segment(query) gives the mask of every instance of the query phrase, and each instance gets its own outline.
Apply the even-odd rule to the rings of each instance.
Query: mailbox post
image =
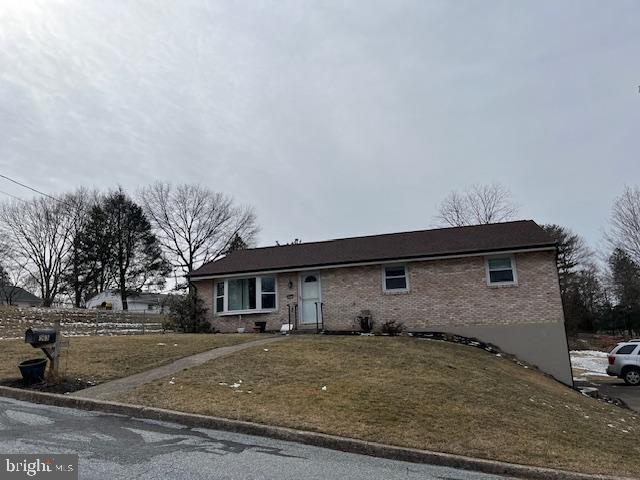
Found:
[[[56,320],[54,324],[54,328],[42,329],[34,329],[30,328],[25,331],[25,342],[30,344],[35,348],[40,348],[45,354],[49,360],[49,375],[55,379],[58,375],[58,359],[60,352],[61,343],[60,326],[60,321]]]

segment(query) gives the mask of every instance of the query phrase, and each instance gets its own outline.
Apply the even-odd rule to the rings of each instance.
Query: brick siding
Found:
[[[471,257],[415,262],[408,262],[409,291],[405,293],[385,293],[382,286],[383,278],[381,265],[325,269],[319,271],[326,330],[358,330],[355,317],[363,310],[371,310],[376,330],[387,320],[402,322],[409,331],[425,330],[439,326],[486,325],[502,325],[564,322],[553,250],[515,254],[518,282],[517,286],[487,286],[484,257]],[[298,273],[278,273],[278,310],[274,313],[224,316],[213,315],[213,280],[195,281],[199,294],[208,306],[210,318],[215,328],[221,331],[234,331],[241,326],[251,330],[255,321],[267,321],[267,330],[278,330],[288,320],[287,305],[298,302]]]

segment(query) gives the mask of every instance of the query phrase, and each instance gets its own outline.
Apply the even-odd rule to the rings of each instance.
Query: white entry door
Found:
[[[302,272],[299,279],[300,283],[300,324],[316,324],[316,308],[320,309],[319,304],[321,300],[320,281],[320,277],[319,272]],[[319,310],[317,315],[320,315]]]

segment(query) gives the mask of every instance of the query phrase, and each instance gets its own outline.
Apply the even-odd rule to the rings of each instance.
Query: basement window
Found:
[[[383,267],[383,290],[386,292],[395,293],[408,292],[408,287],[407,271],[405,265],[389,265]]]
[[[216,284],[215,296],[216,304],[216,312],[223,314],[255,313],[274,310],[277,308],[276,301],[276,284],[275,277],[269,276],[259,277],[236,278],[218,281]]]
[[[517,275],[515,267],[515,258],[511,255],[505,255],[507,256],[486,257],[486,267],[487,285],[513,285],[517,284]]]

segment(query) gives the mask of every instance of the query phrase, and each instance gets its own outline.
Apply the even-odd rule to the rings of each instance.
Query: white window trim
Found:
[[[383,293],[388,294],[404,294],[410,292],[409,271],[407,264],[402,263],[398,264],[388,264],[382,265],[381,271],[382,281],[382,285]],[[386,289],[386,280],[387,279],[386,272],[386,268],[390,267],[403,267],[405,272],[404,279],[405,277],[406,288],[402,289]],[[391,278],[402,278],[399,276],[392,276]]]
[[[227,288],[226,281],[222,280],[219,280],[214,283],[214,293],[213,291],[214,299],[214,312],[222,314],[225,311],[218,311],[217,307],[218,299],[221,298],[223,299],[223,308],[224,310],[226,300],[226,296]],[[221,283],[223,284],[223,295],[221,296],[218,295],[218,284],[222,284]]]
[[[228,298],[229,290],[228,283],[229,279],[220,280],[215,283],[224,283],[223,311],[217,311],[217,286],[214,286],[214,307],[216,315],[221,316],[241,315],[267,313],[271,313],[278,310],[278,288],[277,275],[271,275],[253,276],[254,275],[240,278],[234,277],[233,280],[241,280],[255,278],[256,280],[256,309],[239,310],[228,311]],[[264,292],[270,294],[272,293],[275,297],[275,304],[274,308],[262,308],[262,277],[274,277],[274,292]]]
[[[487,286],[494,287],[501,287],[518,286],[518,275],[516,262],[514,254],[501,255],[497,255],[485,256],[485,273]],[[494,259],[498,259],[500,258],[509,258],[511,262],[511,267],[513,274],[513,281],[509,282],[491,282],[489,264],[489,260]]]

